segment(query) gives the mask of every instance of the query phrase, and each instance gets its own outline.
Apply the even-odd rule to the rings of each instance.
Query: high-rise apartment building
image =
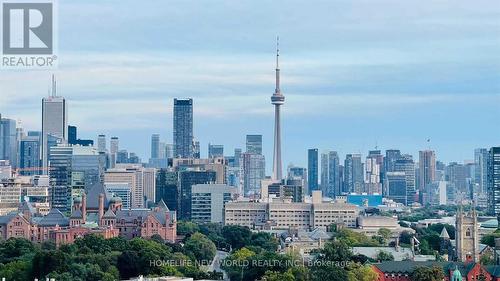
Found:
[[[308,192],[311,193],[312,191],[319,190],[319,181],[318,183],[319,178],[318,176],[319,170],[318,159],[319,161],[318,149],[314,148],[316,149],[308,149]]]
[[[178,99],[174,99],[173,122],[174,158],[191,158],[194,156],[193,145],[194,147],[193,136],[193,99]]]
[[[488,199],[488,209],[491,215],[500,216],[500,146],[490,148],[488,155],[487,170],[487,177]]]
[[[382,173],[383,157],[378,150],[376,151],[370,151],[366,159],[365,166],[365,186],[364,190],[369,194],[382,194],[382,182],[381,177]]]

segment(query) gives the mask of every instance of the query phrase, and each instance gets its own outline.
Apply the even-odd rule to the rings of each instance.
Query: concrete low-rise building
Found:
[[[316,228],[327,229],[333,224],[342,224],[347,227],[356,228],[356,222],[359,212],[358,208],[354,205],[341,202],[330,202],[326,203],[322,202],[321,191],[314,191],[312,203],[294,203],[289,199],[275,200],[271,202],[228,202],[225,206],[225,218],[224,223],[227,225],[236,225],[247,226],[252,229],[286,229],[290,228],[305,229],[311,230]]]
[[[406,231],[412,233],[416,232],[410,228],[405,228],[400,226],[397,219],[393,217],[379,216],[360,216],[357,220],[358,226],[354,231],[364,234],[368,236],[373,236],[378,234],[379,229],[384,228],[390,230],[392,234],[392,237],[399,237],[401,232]]]

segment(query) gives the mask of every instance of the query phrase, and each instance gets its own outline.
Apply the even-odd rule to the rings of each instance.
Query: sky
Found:
[[[347,153],[367,154],[368,150],[398,148],[417,157],[419,150],[430,148],[436,150],[437,158],[446,162],[473,159],[473,148],[500,145],[500,1],[441,0],[437,1],[395,0],[274,1],[58,1],[59,68],[54,71],[22,71],[0,70],[0,113],[5,117],[20,120],[26,130],[41,130],[41,98],[47,95],[51,74],[56,73],[59,93],[67,99],[69,107],[69,124],[79,126],[79,137],[95,139],[102,133],[120,138],[120,148],[135,152],[145,161],[149,158],[151,133],[159,133],[163,141],[172,142],[172,116],[173,98],[194,98],[194,136],[201,142],[202,156],[206,156],[208,143],[224,144],[225,154],[231,155],[235,147],[245,148],[245,134],[262,134],[268,172],[272,167],[274,113],[269,97],[274,93],[276,35],[280,36],[281,89],[286,98],[282,111],[283,163],[307,166],[307,148],[338,151],[342,158]]]

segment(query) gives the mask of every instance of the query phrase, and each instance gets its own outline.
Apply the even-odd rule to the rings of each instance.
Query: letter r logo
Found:
[[[2,8],[2,38],[3,54],[14,55],[27,55],[31,54],[44,55],[48,55],[53,54],[53,31],[53,3],[3,3]]]

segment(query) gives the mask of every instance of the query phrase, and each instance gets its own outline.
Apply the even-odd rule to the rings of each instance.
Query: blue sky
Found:
[[[398,148],[412,155],[429,146],[437,151],[438,158],[446,162],[472,159],[473,148],[500,145],[500,1],[452,1],[347,0],[339,1],[59,1],[59,68],[56,72],[60,93],[68,99],[70,124],[79,126],[81,137],[94,138],[100,133],[119,136],[121,147],[136,152],[145,159],[149,157],[150,134],[157,133],[168,143],[172,138],[172,101],[174,97],[194,97],[195,135],[201,142],[205,156],[208,142],[223,144],[228,154],[236,147],[244,147],[245,133],[264,134],[264,147],[269,171],[272,160],[273,108],[269,101],[274,89],[275,38],[279,33],[281,48],[282,89],[287,99],[282,111],[284,164],[306,165],[306,149],[314,147],[339,151],[341,155],[353,152],[366,154],[377,145],[381,149]],[[0,112],[5,116],[21,120],[27,129],[40,129],[40,100],[47,92],[51,73],[43,71],[0,71]]]

